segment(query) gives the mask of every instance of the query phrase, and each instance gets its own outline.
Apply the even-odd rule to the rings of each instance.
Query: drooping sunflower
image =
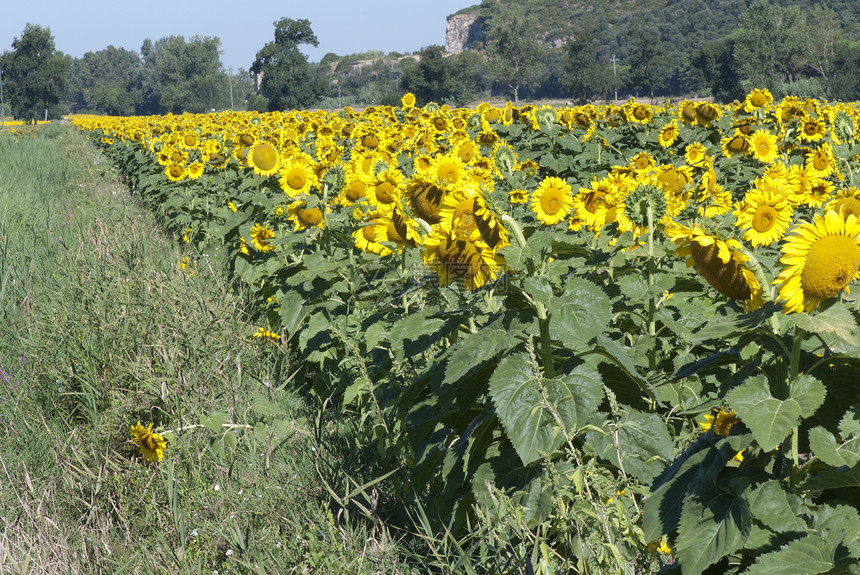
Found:
[[[280,157],[277,148],[271,143],[264,141],[257,141],[251,148],[246,157],[247,165],[252,168],[255,174],[266,177],[276,173],[278,170]]]
[[[270,240],[275,237],[274,231],[266,225],[265,226],[255,222],[250,231],[251,244],[256,250],[262,253],[267,253],[273,250]]]
[[[424,263],[436,272],[441,286],[445,286],[458,279],[466,289],[475,289],[495,279],[500,269],[500,263],[493,251],[483,240],[480,233],[477,229],[468,234],[460,225],[452,228],[437,227],[431,234],[424,238],[422,256]]]
[[[152,432],[152,422],[145,428],[138,420],[137,424],[131,426],[131,432],[133,440],[138,446],[140,450],[140,454],[148,461],[153,462],[158,462],[162,460],[167,446],[167,442],[164,437],[157,433]]]
[[[775,161],[778,157],[779,152],[777,142],[777,135],[771,133],[766,129],[758,129],[749,137],[750,143],[748,153],[750,154],[761,163],[769,164]]]
[[[744,231],[743,239],[749,242],[752,246],[769,245],[782,238],[791,222],[793,214],[793,208],[782,193],[767,192],[748,193],[743,201],[734,212],[737,219],[735,225]]]
[[[780,262],[784,267],[774,284],[780,286],[778,298],[784,301],[784,313],[811,311],[823,301],[830,299],[843,291],[848,292],[850,282],[857,276],[860,265],[860,222],[854,214],[847,217],[831,210],[822,215],[816,215],[814,222],[801,222],[786,239],[781,248],[782,255]]]
[[[709,102],[698,102],[695,107],[695,113],[697,121],[700,125],[709,126],[714,122],[720,119],[722,114],[719,107]]]
[[[532,195],[531,207],[537,219],[545,225],[554,225],[566,218],[573,206],[573,200],[572,187],[564,180],[555,176],[550,176],[544,179]]]
[[[761,306],[763,290],[752,271],[746,268],[745,263],[749,259],[743,252],[743,247],[737,240],[731,239],[724,241],[708,233],[696,224],[690,228],[677,223],[673,223],[664,227],[664,233],[674,243],[678,244],[674,254],[687,258],[686,263],[688,267],[695,266],[702,277],[715,289],[727,298],[741,300],[747,309],[756,309]]]
[[[443,200],[446,194],[445,188],[441,186],[431,178],[416,172],[408,181],[405,188],[404,198],[415,217],[419,218],[431,225],[440,222],[440,211]]]

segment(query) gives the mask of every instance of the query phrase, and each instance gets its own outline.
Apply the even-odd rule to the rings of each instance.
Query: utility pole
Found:
[[[2,84],[3,86],[2,77],[2,69],[0,69],[0,127],[5,127],[5,110],[3,97]]]
[[[613,54],[611,60],[613,67],[613,78],[614,100],[618,101],[617,88],[616,65],[617,59],[615,54]]]

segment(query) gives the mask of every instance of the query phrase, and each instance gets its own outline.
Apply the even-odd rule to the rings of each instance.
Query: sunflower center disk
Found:
[[[824,236],[817,240],[809,249],[800,279],[802,289],[808,298],[819,300],[824,300],[832,297],[844,290],[860,268],[860,248],[852,238],[841,235]]]
[[[760,233],[764,233],[770,230],[775,224],[777,220],[777,212],[772,206],[764,205],[757,208],[752,220],[752,226],[755,231]]]

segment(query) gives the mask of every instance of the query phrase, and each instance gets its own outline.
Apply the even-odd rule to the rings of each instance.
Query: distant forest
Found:
[[[406,92],[414,93],[419,104],[430,102],[463,106],[486,100],[596,102],[633,97],[654,99],[708,97],[724,102],[742,98],[752,88],[768,88],[777,99],[790,95],[842,101],[860,101],[860,3],[856,0],[823,0],[813,3],[797,0],[617,0],[613,2],[564,0],[487,0],[457,12],[471,23],[470,44],[450,54],[442,44],[421,47],[409,54],[373,52],[345,55],[328,53],[318,62],[309,62],[301,52],[302,45],[319,46],[310,21],[284,18],[275,23],[274,40],[264,44],[247,69],[226,70],[220,62],[221,41],[216,37],[170,37],[144,42],[139,52],[111,46],[76,59],[55,51],[48,29],[30,25],[11,50],[0,54],[7,99],[18,116],[58,115],[71,112],[122,115],[160,114],[232,109],[241,110],[360,107],[377,104],[397,104]],[[41,65],[49,53],[51,74],[45,72],[43,86],[37,86],[30,70]]]

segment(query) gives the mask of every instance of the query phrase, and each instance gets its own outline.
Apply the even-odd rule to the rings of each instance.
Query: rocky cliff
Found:
[[[484,42],[484,35],[482,29],[483,20],[477,11],[472,12],[458,13],[447,17],[445,48],[446,52],[453,53],[459,52],[465,49],[475,42]]]

